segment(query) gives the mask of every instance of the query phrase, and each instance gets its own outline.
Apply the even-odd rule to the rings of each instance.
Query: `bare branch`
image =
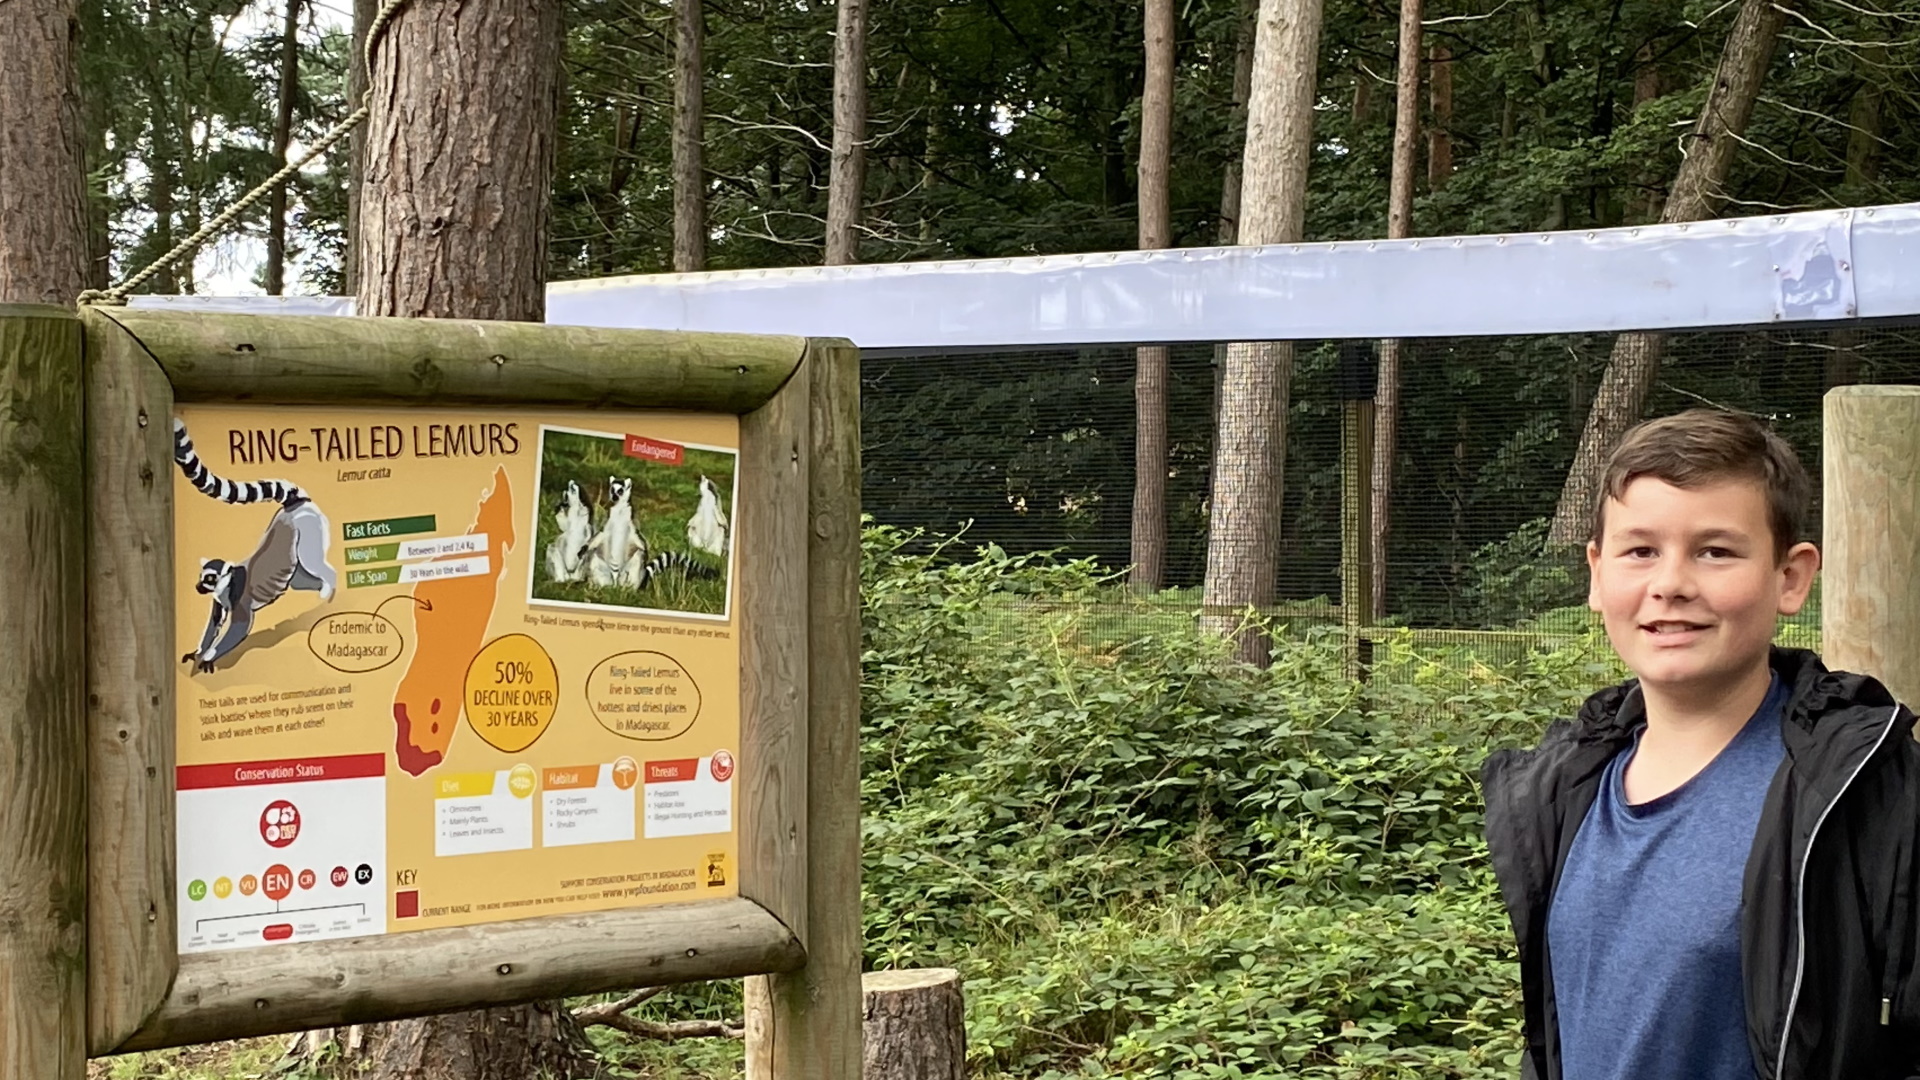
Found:
[[[1844,0],[1824,0],[1824,2],[1867,16],[1877,18],[1885,18],[1903,22],[1920,22],[1920,17],[1910,13],[1878,10],[1849,3]]]
[[[749,62],[785,69],[830,69],[834,65],[829,61],[810,62],[806,61],[781,61],[769,58],[748,57]]]
[[[1682,20],[1683,24],[1696,29],[1714,19],[1717,15],[1740,2],[1740,0],[1727,0],[1711,11],[1697,21]]]
[[[1792,168],[1809,170],[1826,173],[1836,173],[1842,170],[1818,166],[1809,162],[1795,161],[1786,157],[1764,145],[1732,131],[1722,132],[1747,148],[1758,152]]]
[[[734,1039],[745,1038],[744,1019],[726,1020],[692,1020],[660,1022],[643,1020],[621,1014],[614,1015],[592,1022],[640,1037],[669,1042],[685,1038],[716,1037]]]
[[[1420,24],[1424,27],[1430,27],[1457,22],[1479,21],[1491,18],[1509,5],[1512,0],[1503,0],[1500,4],[1484,14],[1475,14],[1443,17],[1431,19],[1423,19]]]
[[[1720,198],[1726,202],[1741,206],[1753,207],[1776,212],[1798,212],[1820,208],[1819,202],[1811,202],[1785,205],[1768,202],[1762,200],[1744,199],[1722,192]]]
[[[1793,113],[1811,117],[1866,136],[1887,147],[1895,146],[1892,141],[1830,114],[1796,106],[1783,100],[1761,97],[1760,102]]]
[[[1813,21],[1805,15],[1791,7],[1776,3],[1772,5],[1774,10],[1797,20],[1823,37],[1829,43],[1851,48],[1860,48],[1897,46],[1899,41],[1888,41],[1868,42],[1841,38]]]
[[[664,986],[639,988],[616,1002],[579,1007],[573,1010],[573,1015],[583,1026],[606,1023],[606,1017],[617,1016],[662,993],[668,988]]]
[[[707,118],[731,124],[741,131],[760,130],[787,131],[801,135],[819,149],[830,152],[832,148],[809,130],[795,125],[783,123],[760,123],[743,120],[723,114],[710,113]]]

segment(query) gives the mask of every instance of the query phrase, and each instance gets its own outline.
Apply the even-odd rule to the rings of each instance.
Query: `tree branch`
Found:
[[[591,1022],[644,1038],[670,1042],[680,1039],[708,1037],[743,1039],[745,1033],[744,1020],[731,1021],[693,1020],[660,1022],[644,1020],[622,1014],[614,1015]],[[582,1021],[583,1026],[588,1026],[588,1021]]]
[[[607,1023],[607,1017],[617,1016],[664,992],[668,987],[662,986],[640,988],[615,1002],[580,1007],[573,1010],[574,1017],[584,1026]]]

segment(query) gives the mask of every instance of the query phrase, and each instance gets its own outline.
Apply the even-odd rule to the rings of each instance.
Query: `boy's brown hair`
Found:
[[[1782,559],[1804,534],[1811,501],[1811,481],[1791,446],[1759,421],[1747,415],[1714,409],[1696,409],[1641,423],[1630,430],[1610,456],[1592,511],[1590,539],[1597,545],[1603,536],[1606,501],[1622,498],[1632,480],[1650,476],[1687,490],[1719,482],[1744,480],[1759,483],[1765,494],[1777,561]]]

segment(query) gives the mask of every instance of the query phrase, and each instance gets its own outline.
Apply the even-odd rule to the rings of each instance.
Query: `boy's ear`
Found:
[[[1791,548],[1778,567],[1782,578],[1778,613],[1785,616],[1797,614],[1808,600],[1813,582],[1821,564],[1821,556],[1816,546],[1809,542],[1802,542]]]
[[[1598,586],[1598,567],[1600,555],[1600,549],[1597,543],[1590,540],[1585,547],[1586,559],[1589,571],[1589,584],[1588,605],[1591,610],[1600,611],[1601,607]]]

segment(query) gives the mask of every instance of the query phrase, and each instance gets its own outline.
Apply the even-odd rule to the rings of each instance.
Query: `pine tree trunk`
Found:
[[[1377,364],[1372,465],[1370,481],[1370,591],[1367,622],[1377,621],[1384,613],[1388,579],[1387,570],[1398,412],[1405,343],[1395,338],[1382,341]],[[1389,240],[1412,236],[1412,215],[1420,129],[1420,100],[1423,0],[1401,0],[1397,55],[1395,115],[1387,226]]]
[[[366,174],[367,137],[368,124],[362,123],[350,134],[348,168],[346,213],[342,276],[344,293],[349,296],[357,296],[359,289],[360,244],[363,191]],[[365,40],[379,9],[379,0],[353,0],[352,19],[352,54],[350,58],[347,107],[350,111],[359,107],[367,95],[367,73],[364,61]]]
[[[562,1002],[554,1001],[516,1007],[482,1010],[384,1025],[376,1051],[379,1061],[366,1080],[575,1080],[596,1075],[595,1055],[590,1043]]]
[[[1240,0],[1239,21],[1236,37],[1232,106],[1229,120],[1230,136],[1239,139],[1243,146],[1248,103],[1250,98],[1256,30],[1257,0]],[[1236,155],[1230,156],[1224,170],[1217,242],[1222,245],[1237,244],[1241,202],[1241,158]],[[1216,369],[1223,362],[1223,355],[1216,355]]]
[[[1136,349],[1135,399],[1136,411],[1135,489],[1132,507],[1131,585],[1140,592],[1155,592],[1162,588],[1166,540],[1165,501],[1168,448],[1167,412],[1168,350],[1160,345]],[[1141,140],[1138,167],[1138,245],[1143,250],[1167,248],[1171,241],[1169,180],[1170,169],[1175,23],[1173,0],[1146,0],[1144,36],[1146,74],[1141,101]]]
[[[1357,141],[1371,119],[1373,110],[1373,79],[1363,63],[1357,61],[1354,66],[1354,81],[1349,120],[1351,136]]]
[[[1633,110],[1636,114],[1648,104],[1658,99],[1664,92],[1663,80],[1653,41],[1641,44],[1635,54],[1635,71],[1633,85]],[[1636,223],[1658,220],[1664,206],[1664,195],[1659,186],[1660,177],[1649,170],[1643,170],[1634,181],[1639,192],[1627,202],[1626,217],[1629,222]]]
[[[88,182],[85,196],[87,223],[87,257],[86,288],[104,290],[110,286],[111,262],[114,247],[111,236],[115,200],[102,188]],[[85,149],[84,176],[92,176],[109,167],[108,130],[114,116],[116,103],[106,100],[107,94],[91,93],[82,97],[81,110]],[[79,11],[80,31],[84,39],[97,39],[105,33],[105,14],[100,5],[90,4]]]
[[[287,162],[291,133],[294,97],[298,89],[298,22],[301,0],[287,0],[281,47],[281,65],[278,102],[272,137],[272,150],[275,169],[283,168]],[[288,183],[284,181],[274,187],[269,196],[269,225],[264,285],[267,295],[283,295],[285,282],[287,197]]]
[[[1202,628],[1234,638],[1237,659],[1262,666],[1270,656],[1267,635],[1254,629],[1239,631],[1242,613],[1249,607],[1265,611],[1273,602],[1283,488],[1289,386],[1294,350],[1291,342],[1234,343],[1227,350],[1212,493]],[[1243,169],[1243,204],[1239,240],[1246,245],[1296,242],[1302,236],[1322,11],[1321,0],[1260,0]]]
[[[78,93],[75,46],[78,23],[76,0],[8,0],[0,3],[0,41],[6,57],[0,60],[0,302],[73,304],[87,282],[87,223],[84,170],[84,142]]]
[[[675,272],[692,272],[705,270],[707,233],[705,185],[703,162],[704,130],[704,0],[675,0],[675,65],[672,152],[674,204],[674,236],[673,265]]]
[[[826,225],[825,264],[844,265],[857,263],[864,182],[867,113],[866,29],[868,0],[837,0],[837,24],[834,69],[834,124]]]
[[[1823,362],[1823,386],[1828,390],[1843,386],[1856,385],[1860,380],[1860,359],[1857,350],[1859,342],[1859,331],[1854,327],[1848,326],[1829,332],[1829,349]]]
[[[558,5],[548,0],[468,0],[463,4],[411,4],[402,8],[380,39],[369,81],[368,174],[362,206],[358,308],[361,315],[542,321],[543,317],[549,196],[552,184],[561,32]],[[377,1080],[521,1080],[546,1073],[564,1079],[592,1073],[590,1046],[562,1002],[540,1003],[397,1022],[377,1029]]]
[[[154,220],[152,254],[157,256],[173,248],[173,221],[176,211],[174,192],[174,171],[171,167],[151,170],[148,193]],[[149,278],[146,287],[149,292],[162,295],[177,294],[179,290],[178,264],[161,269]],[[155,110],[153,145],[158,151],[162,129],[159,125],[164,122]],[[176,160],[159,153],[155,154],[163,161]]]
[[[1862,45],[1856,65],[1859,69],[1859,84],[1850,103],[1844,184],[1857,192],[1875,183],[1879,177],[1879,154],[1882,137],[1882,102],[1889,70],[1887,46],[1883,43]]]
[[[1453,57],[1449,46],[1444,41],[1436,41],[1430,47],[1429,64],[1430,122],[1428,128],[1428,174],[1429,190],[1436,192],[1444,189],[1453,171],[1452,149],[1450,129],[1453,116]]]
[[[1722,189],[1767,71],[1788,6],[1770,0],[1743,0],[1669,196],[1661,218],[1663,223],[1693,222],[1714,216],[1725,195]],[[1624,333],[1617,338],[1594,399],[1550,529],[1550,539],[1562,543],[1585,542],[1606,459],[1627,429],[1639,420],[1664,352],[1665,336],[1653,333]]]
[[[1240,0],[1236,34],[1234,77],[1228,135],[1244,146],[1247,108],[1251,90],[1258,7],[1258,0]],[[1241,155],[1230,155],[1224,170],[1217,243],[1230,246],[1238,242],[1242,192]],[[1217,433],[1223,398],[1224,377],[1227,361],[1227,344],[1218,344],[1214,346],[1211,368],[1213,382],[1209,418]],[[1209,477],[1217,468],[1219,445],[1216,437],[1210,449]]]
[[[410,4],[402,7],[381,37],[370,76],[367,174],[362,209],[360,315],[542,321],[555,135],[560,34],[559,5],[549,0],[469,0],[462,4]]]

